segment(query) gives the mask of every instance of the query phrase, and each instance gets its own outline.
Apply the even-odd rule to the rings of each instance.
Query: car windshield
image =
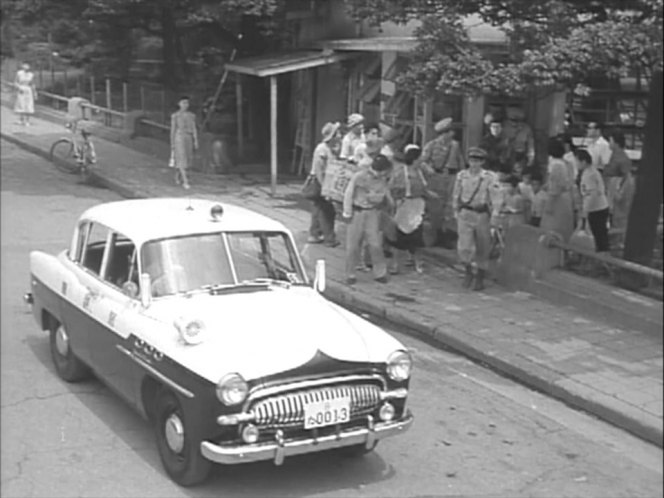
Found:
[[[152,295],[156,297],[192,291],[245,285],[257,282],[263,284],[272,281],[280,281],[290,284],[304,284],[306,281],[290,239],[284,232],[233,232],[193,235],[147,242],[141,250],[142,271],[147,273],[151,276]]]

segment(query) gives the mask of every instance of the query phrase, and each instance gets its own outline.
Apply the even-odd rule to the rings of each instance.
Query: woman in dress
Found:
[[[561,141],[554,138],[549,141],[549,163],[547,169],[549,173],[545,189],[547,193],[547,200],[541,222],[541,229],[556,232],[567,242],[573,233],[574,227],[573,202],[572,191],[574,184],[569,172],[568,164],[563,160],[564,152],[564,147]]]
[[[15,86],[17,93],[14,107],[14,111],[18,114],[21,125],[30,126],[30,117],[34,112],[34,101],[37,95],[34,82],[34,74],[30,69],[29,64],[23,63],[17,73],[15,79]]]
[[[198,139],[196,125],[195,115],[189,111],[189,98],[183,95],[178,102],[179,110],[172,114],[171,119],[171,129],[170,133],[171,149],[171,165],[176,168],[175,181],[177,185],[182,184],[185,189],[191,188],[185,171],[193,165],[194,157],[194,150],[198,148]]]
[[[423,270],[421,262],[417,255],[418,249],[423,246],[423,219],[425,208],[425,199],[427,195],[427,183],[418,160],[421,154],[421,148],[414,144],[405,146],[403,164],[396,163],[390,182],[390,192],[395,203],[396,207],[392,237],[385,236],[387,243],[395,249],[390,267],[390,273],[395,274],[400,272],[399,260],[401,251],[405,251],[409,253],[414,264],[415,271],[421,274]]]

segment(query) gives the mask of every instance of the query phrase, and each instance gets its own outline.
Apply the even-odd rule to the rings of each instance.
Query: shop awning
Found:
[[[261,77],[273,76],[281,74],[335,63],[348,58],[353,57],[353,54],[345,53],[339,53],[328,50],[310,50],[306,51],[297,51],[273,54],[247,58],[236,60],[225,65],[225,69],[232,72]]]

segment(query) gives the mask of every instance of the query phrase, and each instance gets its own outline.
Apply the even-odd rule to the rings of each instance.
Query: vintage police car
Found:
[[[371,451],[379,439],[404,432],[414,420],[406,406],[412,358],[404,346],[373,324],[330,302],[320,294],[325,284],[324,264],[318,263],[314,283],[310,284],[290,232],[278,222],[238,206],[181,198],[120,201],[99,205],[85,211],[76,225],[69,249],[55,256],[36,251],[30,253],[31,291],[25,295],[39,326],[50,333],[50,350],[58,376],[74,383],[92,372],[154,424],[157,447],[166,473],[184,487],[204,481],[213,463],[232,464],[269,459],[280,465],[286,456],[339,448],[353,455]]]

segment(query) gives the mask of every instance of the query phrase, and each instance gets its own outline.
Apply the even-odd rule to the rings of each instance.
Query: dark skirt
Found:
[[[413,253],[415,250],[424,246],[423,239],[423,224],[420,224],[412,233],[404,233],[396,227],[396,236],[395,240],[386,239],[389,246],[401,250],[405,250]]]

